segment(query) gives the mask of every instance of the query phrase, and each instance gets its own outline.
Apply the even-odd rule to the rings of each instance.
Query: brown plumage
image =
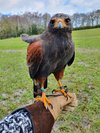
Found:
[[[47,86],[47,82],[46,80],[48,76],[52,73],[53,73],[58,82],[59,86],[62,87],[62,85],[60,81],[59,80],[63,78],[64,72],[64,70],[67,65],[69,66],[73,63],[75,55],[75,51],[74,46],[72,39],[71,32],[72,34],[72,28],[71,21],[68,15],[60,13],[55,15],[54,15],[49,22],[47,30],[43,33],[42,34],[35,37],[27,36],[29,35],[24,34],[21,36],[23,40],[29,43],[29,45],[27,51],[27,62],[29,69],[30,76],[34,81],[35,79],[34,87],[35,91],[36,91],[41,88],[46,88]]]

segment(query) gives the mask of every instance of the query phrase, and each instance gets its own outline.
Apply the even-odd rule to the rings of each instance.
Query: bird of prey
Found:
[[[72,26],[70,17],[67,15],[62,13],[58,13],[51,17],[50,21],[46,30],[46,31],[39,35],[34,37],[35,36],[29,36],[26,34],[22,34],[21,36],[22,40],[28,43],[29,43],[29,45],[27,49],[27,62],[30,76],[34,82],[34,89],[35,93],[39,88],[42,92],[42,97],[36,98],[36,100],[39,100],[43,102],[45,107],[46,105],[51,103],[50,102],[47,98],[43,89],[47,87],[47,77],[52,73],[53,73],[57,81],[60,88],[59,90],[55,90],[62,92],[65,96],[69,94],[67,92],[66,94],[63,86],[61,82],[61,78],[62,79],[64,75],[64,71],[66,66],[70,66],[73,62],[75,57],[75,51],[74,44],[72,40]]]

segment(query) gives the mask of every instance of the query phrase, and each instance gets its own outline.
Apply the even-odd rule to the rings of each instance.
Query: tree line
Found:
[[[4,15],[0,14],[0,39],[12,37],[17,37],[21,35],[19,34],[26,33],[30,35],[39,34],[43,32],[46,28],[51,17],[52,16],[48,13],[43,14],[36,12],[25,12],[24,14],[14,15]],[[88,13],[76,13],[71,16],[70,16],[72,21],[73,27],[77,29],[77,28],[82,27],[82,28],[84,27],[88,27],[92,26],[90,27],[97,26],[98,28],[98,24],[100,27],[100,10],[98,10]]]

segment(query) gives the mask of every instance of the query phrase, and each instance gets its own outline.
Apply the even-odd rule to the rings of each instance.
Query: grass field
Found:
[[[55,125],[54,132],[57,133],[99,133],[100,131],[100,108],[99,110],[100,104],[100,28],[96,28],[98,29],[91,29],[87,30],[75,31],[73,33],[73,39],[75,43],[76,49],[76,56],[74,64],[70,67],[66,68],[65,75],[64,79],[62,80],[64,85],[67,85],[68,87],[71,92],[75,92],[79,101],[79,105],[78,106],[75,110],[74,112],[65,113],[65,112],[59,116],[58,120]],[[12,39],[8,39],[0,40],[0,118],[2,118],[6,115],[13,111],[13,110],[22,106],[28,103],[32,103],[32,82],[30,78],[29,79],[28,70],[26,64],[26,52],[27,44],[21,41],[20,38],[10,38]],[[50,91],[58,86],[56,82],[55,84],[55,80],[52,74],[49,78],[49,85]]]

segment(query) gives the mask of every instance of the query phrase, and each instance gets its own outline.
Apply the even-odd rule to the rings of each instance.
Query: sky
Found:
[[[38,12],[43,14],[47,12],[51,14],[60,13],[62,12],[67,14],[72,15],[74,13],[81,13],[90,12],[97,9],[100,9],[100,0],[0,0],[0,13],[5,13],[7,14],[12,13],[12,14],[28,12],[29,11],[34,12]]]

